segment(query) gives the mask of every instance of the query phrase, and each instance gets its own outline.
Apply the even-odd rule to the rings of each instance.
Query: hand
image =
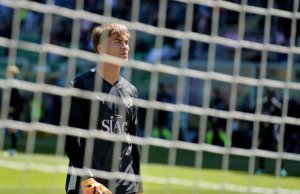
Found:
[[[111,194],[113,193],[109,190],[103,185],[96,181],[92,178],[88,178],[90,179],[87,179],[81,182],[81,186],[83,194]]]

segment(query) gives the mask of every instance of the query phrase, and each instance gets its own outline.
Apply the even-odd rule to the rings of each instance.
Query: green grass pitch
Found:
[[[56,171],[54,167],[52,172],[44,172],[26,169],[26,162],[29,161],[41,164],[46,164],[54,166],[67,166],[67,161],[66,157],[54,157],[53,155],[39,154],[35,154],[30,156],[19,153],[15,156],[11,158],[6,158],[2,157],[3,153],[0,151],[0,194],[14,194],[18,193],[25,194],[64,194],[65,173]],[[221,183],[225,181],[229,184],[244,186],[251,184],[257,187],[273,188],[278,183],[282,189],[291,189],[300,191],[300,177],[295,176],[287,177],[283,177],[279,179],[272,175],[268,175],[252,176],[252,179],[246,172],[240,171],[233,171],[231,170],[225,173],[223,171],[214,169],[202,169],[198,170],[188,167],[177,166],[175,167],[158,164],[142,164],[142,174],[153,177],[159,177],[163,178],[170,177],[187,180],[200,180],[204,182],[217,183]],[[196,193],[195,188],[182,186],[171,184],[165,184],[153,183],[145,181],[144,186],[145,194],[165,194],[163,193],[179,194]],[[227,194],[241,194],[241,192],[221,192],[218,190],[206,189],[199,189],[197,193],[214,194],[218,194],[222,193]],[[15,162],[21,162],[22,166],[17,166],[18,169],[4,167],[8,161]]]

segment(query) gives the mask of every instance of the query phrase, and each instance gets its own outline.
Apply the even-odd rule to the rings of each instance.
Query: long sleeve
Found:
[[[88,102],[88,101],[78,97],[72,97],[71,102],[69,121],[68,123],[70,127],[74,127],[83,129],[87,129],[88,127],[88,121],[86,113],[88,109],[87,108],[89,107],[85,107]],[[72,136],[68,135],[66,138],[65,150],[72,166],[80,168],[82,168],[83,165],[84,149],[85,140],[76,136]],[[77,81],[76,81],[73,87],[82,89],[82,85],[81,82]]]
[[[141,175],[140,168],[140,146],[136,144],[133,144],[132,153],[133,163],[132,165],[134,172],[135,175]],[[138,125],[137,120],[137,107],[135,106],[133,113],[133,115],[131,127],[131,135],[132,135],[136,136],[137,134]],[[143,185],[142,181],[138,182],[137,183],[138,193],[142,193],[143,191]],[[136,91],[135,97],[137,98],[137,93]]]
[[[140,150],[138,145],[134,144],[133,143],[132,155],[133,159],[133,163],[132,167],[133,165],[134,174],[137,175],[141,175],[140,170]],[[138,193],[142,193],[143,191],[143,185],[142,181],[138,181],[137,183],[138,187]]]
[[[140,147],[139,145],[133,144],[132,147],[133,145],[132,152],[133,164],[132,164],[134,172],[134,174],[139,175],[140,175]]]
[[[67,135],[65,145],[65,151],[69,159],[69,169],[66,181],[66,190],[68,194],[68,192],[75,193],[79,194],[80,188],[80,181],[87,177],[76,176],[76,168],[85,168],[83,163],[84,159],[85,143],[85,138],[82,138],[75,134],[73,135]],[[71,97],[71,102],[69,115],[68,126],[85,130],[87,130],[89,126],[90,108],[90,101],[86,99],[79,97]],[[88,89],[82,78],[78,76],[71,82],[72,86],[69,86],[79,89],[83,91]],[[74,129],[69,129],[72,130]]]

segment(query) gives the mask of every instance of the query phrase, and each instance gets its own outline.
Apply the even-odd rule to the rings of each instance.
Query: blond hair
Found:
[[[109,24],[104,24],[100,26],[95,27],[92,32],[93,44],[94,49],[97,54],[98,52],[97,48],[98,44],[100,44],[109,37],[116,34],[118,35],[122,35],[124,34],[129,37],[130,37],[130,34],[126,26],[121,24],[113,23]]]

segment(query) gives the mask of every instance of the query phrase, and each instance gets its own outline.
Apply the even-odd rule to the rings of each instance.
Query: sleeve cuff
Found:
[[[143,183],[141,182],[137,182],[137,193],[143,193]]]

